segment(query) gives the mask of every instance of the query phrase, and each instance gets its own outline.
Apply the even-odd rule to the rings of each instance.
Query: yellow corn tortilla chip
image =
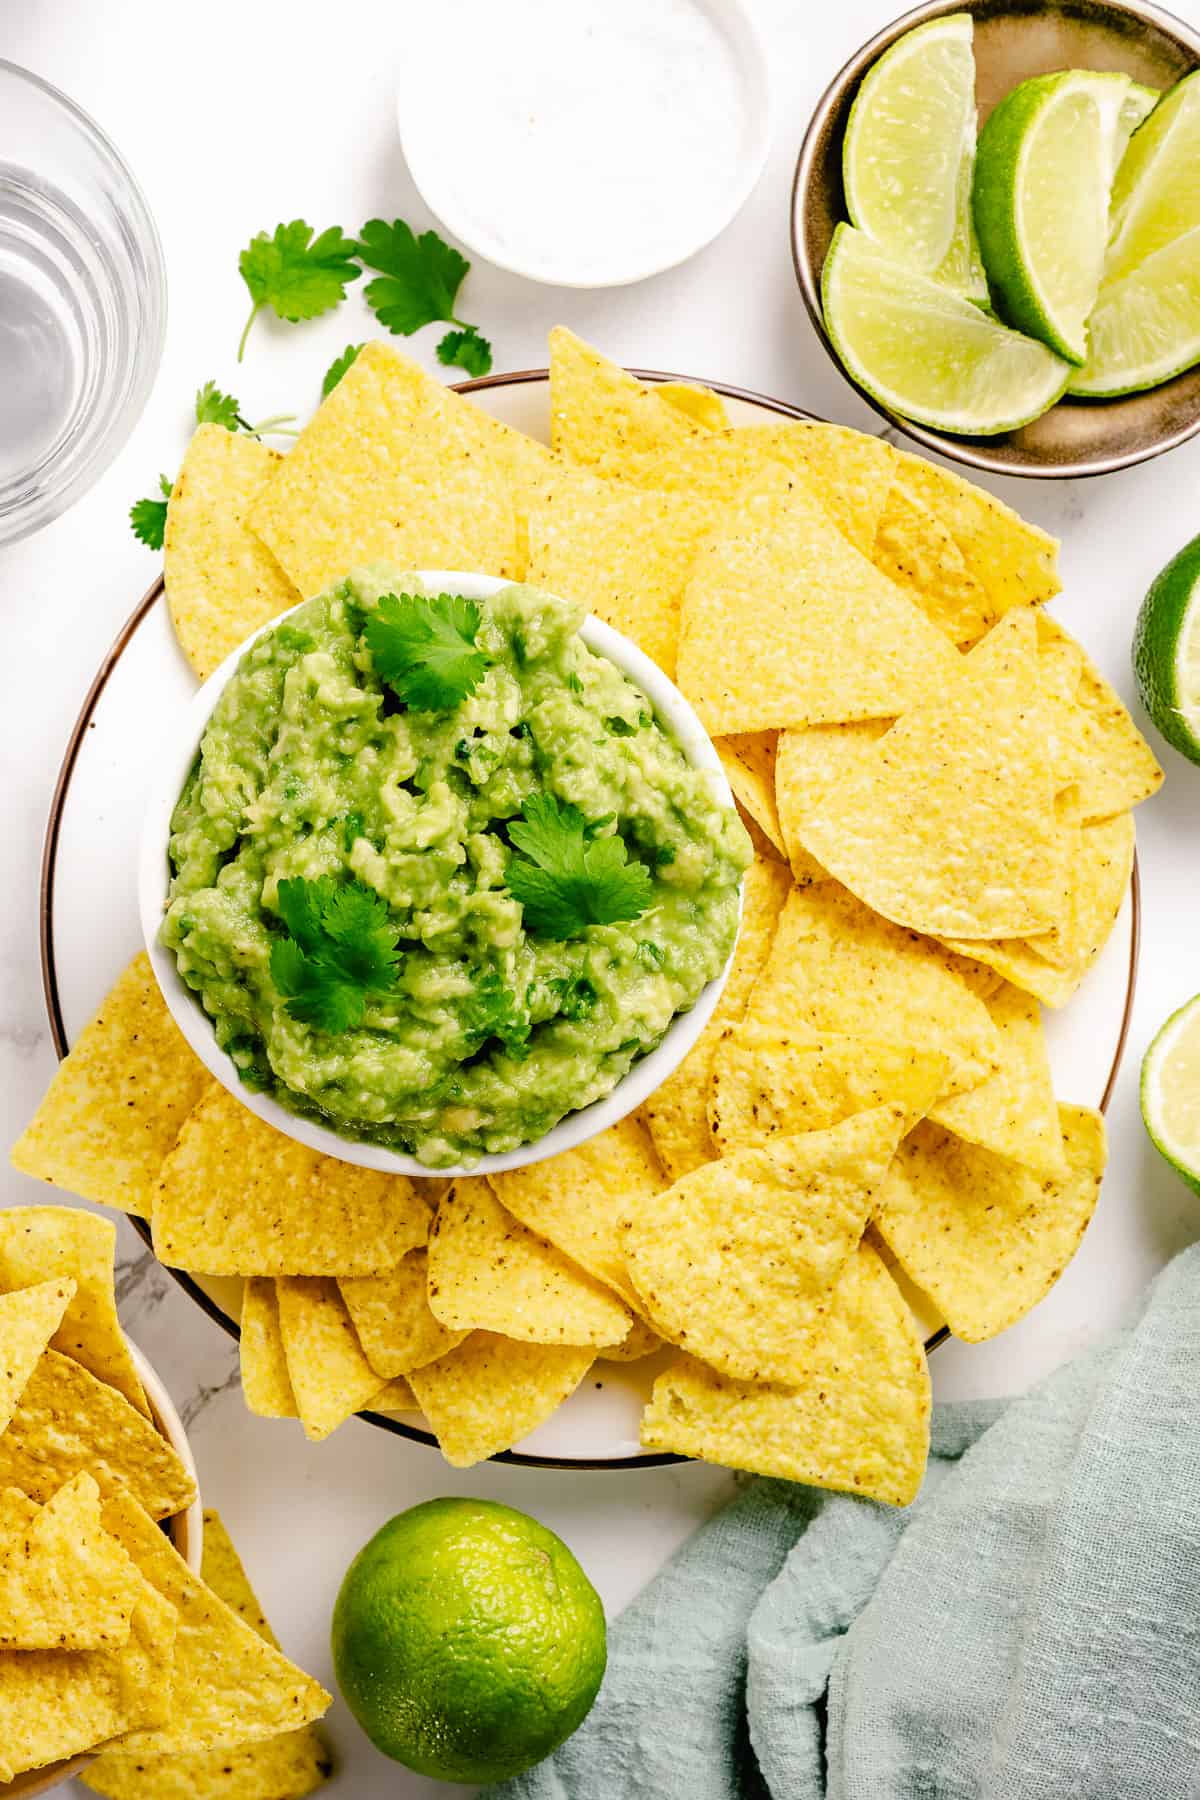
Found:
[[[551,441],[553,451],[603,477],[635,482],[665,451],[706,435],[704,427],[687,415],[655,386],[641,382],[560,325],[550,333]]]
[[[183,1122],[211,1080],[170,1017],[144,952],[131,963],[61,1064],[35,1116],[10,1153],[13,1167],[92,1201],[148,1217],[158,1171]]]
[[[130,1638],[133,1614],[144,1590],[143,1580],[123,1550],[101,1525],[99,1488],[90,1476],[83,1472],[59,1489],[44,1507],[36,1508],[30,1522],[14,1533],[0,1527],[0,1648],[28,1650],[91,1650],[118,1647]]]
[[[914,603],[845,539],[810,493],[781,468],[741,494],[699,547],[683,598],[677,680],[711,735],[724,736],[788,726],[892,716],[944,690],[959,672],[960,655]]]
[[[930,1120],[962,1139],[1018,1162],[1042,1177],[1061,1177],[1066,1171],[1062,1139],[1038,1001],[1007,983],[984,1001],[999,1035],[1000,1060],[998,1069],[976,1088],[941,1101],[930,1110]]]
[[[593,1348],[523,1343],[488,1331],[476,1331],[447,1356],[412,1372],[409,1379],[418,1403],[436,1437],[445,1460],[454,1467],[469,1467],[517,1444],[545,1420],[572,1394],[595,1358]]]
[[[1116,923],[1131,878],[1135,843],[1135,826],[1129,813],[1083,826],[1071,862],[1071,886],[1067,916],[1054,930],[1029,940],[1005,939],[991,941],[952,939],[944,940],[953,951],[974,958],[1049,1006],[1060,1007],[1071,997],[1107,942]]]
[[[174,1450],[157,1431],[126,1399],[61,1353],[47,1349],[30,1377],[7,1429],[0,1436],[0,1487],[13,1486],[43,1505],[66,1482],[82,1471],[92,1475],[104,1494],[125,1487],[155,1519],[166,1519],[185,1509],[195,1498],[195,1482]]]
[[[250,523],[304,597],[315,595],[357,565],[384,560],[403,568],[460,569],[514,578],[519,572],[512,433],[383,342],[367,343],[351,368],[320,407],[250,511]]]
[[[853,723],[796,728],[779,733],[775,769],[775,795],[785,856],[791,865],[795,881],[802,886],[829,876],[804,847],[799,834],[807,812],[818,809],[837,792],[840,782],[864,760],[867,750],[888,730],[894,720],[872,720]]]
[[[621,1344],[605,1348],[598,1353],[598,1360],[619,1363],[639,1361],[656,1353],[664,1347],[664,1341],[643,1318],[635,1316],[629,1332]]]
[[[118,1319],[114,1292],[115,1224],[77,1207],[14,1207],[0,1214],[0,1292],[55,1278],[69,1277],[75,1284],[75,1293],[50,1344],[117,1389],[149,1417],[143,1388]]]
[[[906,1272],[933,1300],[958,1338],[977,1343],[1002,1332],[1027,1314],[1049,1291],[1077,1249],[1094,1210],[1106,1161],[1103,1117],[1089,1109],[1063,1105],[1059,1109],[1067,1172],[1062,1178],[1041,1178],[1020,1165],[965,1143],[928,1122],[919,1126],[903,1145],[881,1189],[876,1227]]]
[[[240,1367],[243,1395],[247,1408],[258,1416],[272,1418],[297,1418],[299,1411],[289,1371],[279,1318],[279,1310],[274,1281],[269,1278],[250,1277],[244,1284],[240,1322]]]
[[[68,1278],[46,1281],[0,1296],[0,1435],[9,1426],[27,1386],[74,1296],[76,1284]]]
[[[1075,751],[1081,798],[1081,816],[1084,823],[1106,819],[1135,807],[1156,792],[1164,780],[1162,769],[1119,696],[1060,624],[1043,613],[1037,620],[1039,648],[1044,665],[1048,654],[1065,652],[1077,665],[1076,679],[1068,691],[1067,704],[1055,720]]]
[[[385,1384],[366,1359],[336,1281],[331,1278],[280,1277],[275,1281],[279,1323],[291,1385],[306,1436],[313,1441],[320,1441],[375,1398]]]
[[[0,1782],[10,1781],[16,1774],[74,1756],[122,1734],[158,1726],[167,1718],[171,1703],[174,1643],[179,1619],[175,1607],[147,1586],[143,1586],[127,1642],[105,1650],[0,1651]]]
[[[777,1138],[759,1148],[747,1149],[693,1172],[629,1219],[625,1245],[629,1271],[650,1318],[659,1333],[721,1372],[744,1380],[802,1382],[812,1353],[811,1338],[822,1333],[838,1279],[860,1244],[879,1187],[909,1119],[904,1106],[890,1105],[852,1116],[830,1129]]]
[[[419,1410],[411,1385],[405,1377],[396,1377],[387,1383],[372,1399],[368,1411],[382,1413],[413,1410]]]
[[[735,735],[719,740],[716,745],[725,773],[736,799],[764,833],[773,847],[782,855],[787,855],[775,796],[775,771],[779,733],[773,731]]]
[[[1014,607],[1038,605],[1062,590],[1057,568],[1058,540],[1022,518],[993,495],[936,464],[906,452],[897,452],[897,481],[949,529],[967,563],[984,588],[996,616],[1001,617]]]
[[[454,1330],[486,1329],[530,1343],[605,1346],[622,1342],[630,1327],[630,1313],[612,1292],[507,1211],[484,1179],[461,1177],[440,1205],[431,1230],[428,1253],[428,1291],[430,1308],[441,1322]]]
[[[429,1210],[404,1177],[386,1175],[320,1155],[267,1126],[215,1083],[185,1121],[174,1147],[163,1162],[155,1192],[152,1221],[156,1256],[165,1264],[207,1274],[280,1275],[374,1274],[388,1270],[428,1236]]]
[[[688,1355],[679,1359],[657,1381],[642,1420],[641,1441],[647,1448],[671,1451],[731,1467],[836,1489],[900,1506],[910,1503],[920,1486],[928,1454],[930,1393],[924,1350],[908,1309],[877,1253],[863,1243],[843,1273],[821,1331],[812,1336],[803,1378],[793,1386],[752,1384],[721,1375]]]
[[[1011,612],[965,659],[936,699],[905,714],[846,774],[836,790],[801,818],[797,833],[804,849],[866,904],[896,924],[934,935],[991,939],[1046,931],[1062,917],[1066,906],[1067,845],[1054,804],[1055,783],[1043,757],[1044,716],[1040,701],[1035,619],[1027,608]]]
[[[986,1008],[945,954],[933,945],[875,915],[832,882],[790,892],[768,958],[747,1002],[744,1028],[752,1042],[821,1037],[828,1033],[873,1040],[885,1023],[890,1043],[947,1057],[946,1093],[963,1091],[977,1085],[998,1065],[999,1037]]]
[[[910,1124],[926,1114],[946,1084],[950,1064],[944,1054],[919,1047],[833,1033],[811,1036],[802,1032],[779,1035],[775,1020],[752,1017],[725,1031],[715,1057],[708,1119],[715,1144],[723,1157],[778,1136],[826,1129],[851,1116],[895,1102],[902,1105]]]
[[[453,1331],[441,1323],[430,1310],[428,1298],[428,1251],[423,1247],[411,1251],[389,1274],[373,1277],[343,1278],[338,1285],[371,1368],[384,1380],[391,1381],[450,1352],[469,1334],[466,1330]]]
[[[719,395],[707,388],[681,382],[663,382],[657,384],[655,390],[660,397],[681,411],[689,418],[708,430],[716,430],[728,426],[728,416],[724,402]]]
[[[969,645],[984,635],[1000,617],[980,580],[970,566],[946,524],[901,481],[892,484],[870,555],[876,566],[912,595],[933,623],[956,645]]]
[[[653,1205],[654,1198],[669,1185],[646,1127],[636,1115],[631,1115],[574,1149],[545,1160],[491,1176],[490,1184],[505,1208],[523,1224],[621,1297],[627,1306],[636,1310],[640,1305],[626,1268],[623,1245],[623,1220],[632,1211]]]
[[[630,638],[669,676],[674,677],[682,595],[697,546],[711,521],[688,497],[641,489],[598,478],[584,470],[564,465],[533,496],[528,523],[528,582],[579,604]]]
[[[706,1114],[714,1060],[723,1030],[742,1019],[750,992],[765,965],[790,885],[787,869],[783,865],[757,858],[744,877],[742,922],[730,973],[713,1016],[688,1056],[644,1103],[641,1113],[653,1139],[654,1147],[670,1178],[674,1180],[712,1159],[714,1150]]]
[[[198,677],[203,681],[249,635],[303,598],[267,547],[248,527],[247,517],[284,458],[250,436],[213,424],[202,424],[193,435],[170,498],[164,540],[164,576],[169,610],[181,648]]]

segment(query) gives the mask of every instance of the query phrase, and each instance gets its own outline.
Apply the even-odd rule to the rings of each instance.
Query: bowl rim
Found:
[[[1086,479],[1138,465],[1178,447],[1200,432],[1200,402],[1193,419],[1144,447],[1090,457],[1076,464],[1026,463],[1001,459],[990,450],[991,438],[958,437],[908,419],[890,409],[856,381],[839,358],[825,326],[820,288],[820,271],[814,270],[808,258],[805,227],[819,144],[831,114],[862,80],[879,57],[906,33],[935,18],[962,12],[975,16],[976,0],[923,0],[882,27],[851,54],[828,82],[814,108],[799,147],[789,197],[789,232],[793,269],[807,313],[820,343],[836,370],[873,412],[911,441],[948,459],[987,474],[1034,480]],[[1200,69],[1200,31],[1150,0],[1101,0],[1098,10],[1150,24],[1189,52]],[[1082,402],[1096,409],[1119,402],[1120,396],[1111,401]]]
[[[317,1153],[375,1171],[420,1178],[490,1174],[532,1165],[580,1146],[624,1118],[662,1085],[696,1043],[716,1007],[733,963],[733,951],[687,1011],[675,1013],[659,1043],[631,1067],[606,1096],[567,1114],[539,1138],[512,1151],[482,1155],[475,1163],[438,1169],[385,1146],[341,1135],[336,1129],[291,1112],[270,1095],[247,1089],[230,1057],[216,1042],[212,1021],[178,972],[175,956],[158,940],[169,880],[166,853],[171,818],[212,713],[250,646],[297,611],[294,607],[263,624],[232,651],[202,685],[154,756],[155,775],[146,805],[137,866],[138,907],[144,943],[165,1004],[192,1050],[221,1085],[262,1122]],[[688,701],[664,673],[632,640],[589,613],[578,633],[588,647],[611,662],[642,691],[692,767],[704,773],[717,803],[736,814],[735,800],[715,748]],[[455,570],[412,570],[426,589],[457,591],[474,600],[487,600],[514,583],[502,578]],[[739,882],[739,929],[743,887]]]

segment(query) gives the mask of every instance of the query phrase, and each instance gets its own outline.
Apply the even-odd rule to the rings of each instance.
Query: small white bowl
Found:
[[[733,959],[702,991],[692,1009],[676,1015],[659,1045],[631,1068],[606,1097],[567,1115],[541,1138],[510,1152],[482,1156],[471,1168],[433,1170],[415,1158],[374,1143],[360,1141],[288,1111],[268,1095],[247,1089],[232,1060],[217,1044],[211,1020],[179,974],[173,954],[158,939],[169,885],[168,850],[171,818],[215,706],[251,643],[281,623],[284,613],[253,634],[212,673],[178,721],[178,729],[161,748],[141,840],[138,871],[139,910],[145,946],[167,1006],[196,1055],[231,1094],[268,1125],[326,1156],[387,1173],[419,1175],[499,1172],[540,1161],[581,1145],[634,1110],[665,1080],[693,1047],[717,1004]],[[715,749],[688,702],[652,660],[623,635],[590,614],[579,632],[588,647],[614,663],[646,696],[694,768],[705,771],[716,799],[733,811],[735,803]],[[499,578],[455,571],[416,571],[424,585],[484,601],[511,584]]]

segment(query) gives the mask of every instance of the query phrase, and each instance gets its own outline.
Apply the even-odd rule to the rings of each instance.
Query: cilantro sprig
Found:
[[[314,318],[338,305],[344,299],[347,286],[361,276],[355,241],[345,236],[337,225],[317,235],[302,218],[276,227],[273,233],[259,232],[240,254],[238,268],[254,302],[239,345],[238,362],[242,360],[251,327],[263,305],[269,306],[279,318],[291,322]]]
[[[222,392],[211,378],[197,390],[195,401],[195,418],[197,427],[207,423],[217,424],[232,432],[241,432],[259,438],[265,435],[296,436],[297,432],[287,429],[294,423],[295,415],[283,414],[272,415],[256,424],[249,423],[242,414],[239,400],[233,395]]]
[[[285,999],[288,1013],[298,1020],[335,1035],[361,1025],[368,997],[383,995],[394,989],[400,955],[395,924],[382,897],[358,882],[341,883],[330,875],[315,879],[289,878],[278,882],[278,908],[289,935],[273,942],[270,957],[271,978]]]
[[[510,823],[508,835],[519,855],[510,858],[506,878],[509,890],[523,907],[525,926],[535,935],[559,941],[579,935],[590,926],[637,919],[649,906],[654,886],[649,872],[640,862],[630,862],[621,836],[590,837],[588,821],[579,809],[548,794],[534,794],[525,803],[522,819]]]
[[[159,550],[163,549],[169,499],[173,486],[171,479],[163,473],[159,478],[159,495],[140,499],[133,504],[129,514],[131,527],[136,537],[150,549]]]
[[[327,398],[355,362],[364,345],[351,343],[330,365],[323,378],[321,388],[322,398]]]
[[[491,664],[489,656],[475,643],[482,616],[477,603],[462,596],[442,593],[432,599],[406,593],[384,595],[366,623],[365,638],[377,674],[407,706],[420,710],[450,710],[473,692]]]
[[[377,272],[364,291],[367,302],[378,319],[393,334],[407,336],[437,321],[455,327],[438,342],[437,357],[445,366],[459,366],[478,376],[487,373],[492,364],[491,346],[476,327],[456,316],[457,295],[472,264],[431,229],[417,236],[404,220],[372,219],[362,227],[356,250],[364,266]]]

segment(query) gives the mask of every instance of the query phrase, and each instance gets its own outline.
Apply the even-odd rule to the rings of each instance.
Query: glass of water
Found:
[[[0,59],[0,546],[26,536],[64,511],[95,481],[123,445],[145,402],[159,364],[166,323],[165,273],[157,231],[139,187],[114,146],[96,124],[63,94],[31,73]]]

